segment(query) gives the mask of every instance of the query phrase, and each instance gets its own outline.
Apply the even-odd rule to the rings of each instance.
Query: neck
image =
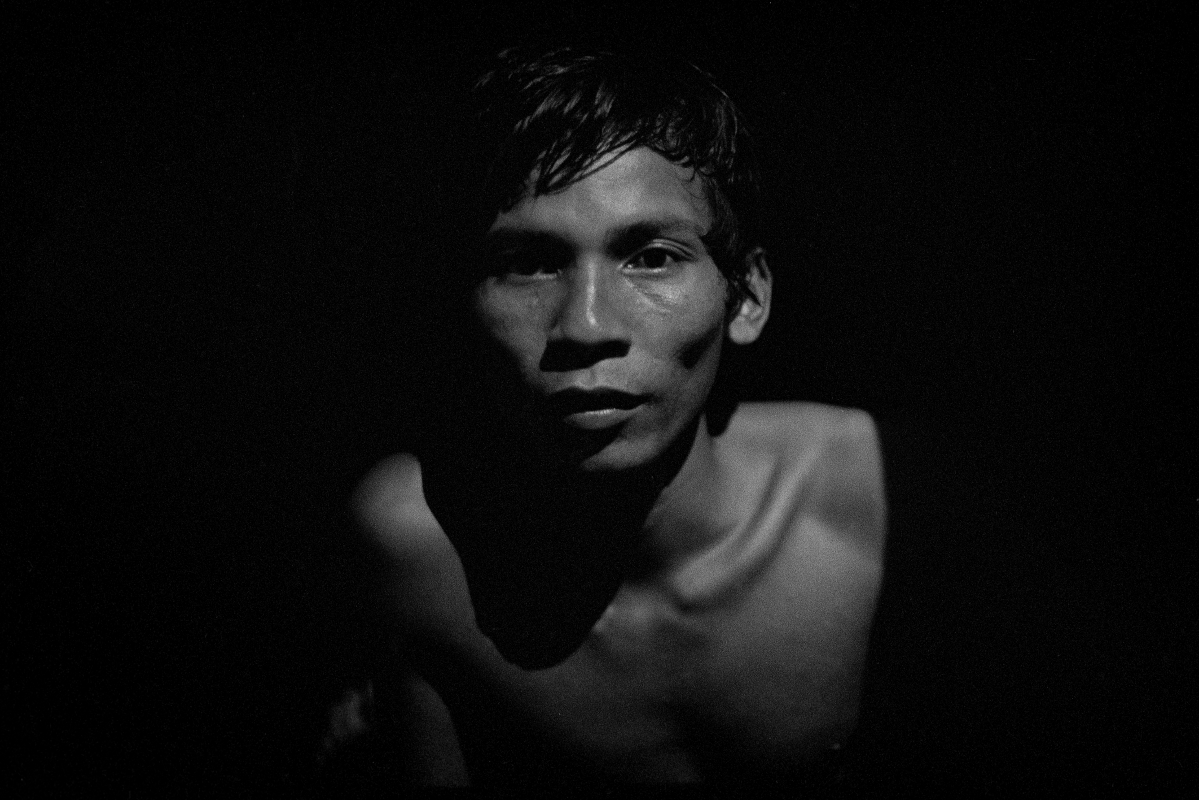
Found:
[[[641,572],[655,574],[680,566],[724,538],[733,528],[721,515],[724,482],[726,478],[717,459],[715,443],[708,429],[705,418],[701,415],[696,424],[690,445],[680,466],[669,481],[662,486],[650,509],[643,526],[639,551]]]
[[[576,476],[571,489],[564,493],[572,510],[587,509],[589,518],[605,521],[623,532],[629,548],[631,574],[642,577],[660,575],[687,562],[725,537],[734,527],[723,512],[724,483],[727,479],[717,457],[715,442],[709,431],[705,417],[701,414],[668,451],[652,465],[628,474]]]
[[[705,415],[701,414],[655,463],[628,473],[581,473],[549,467],[553,460],[534,451],[535,457],[511,460],[510,454],[529,450],[526,438],[524,451],[514,443],[501,443],[496,450],[507,455],[493,474],[503,475],[499,482],[511,488],[511,498],[521,497],[518,514],[528,519],[558,520],[577,535],[570,549],[577,556],[598,546],[604,557],[623,560],[633,574],[645,577],[659,575],[685,563],[723,539],[734,527],[721,500],[728,477],[721,466]]]

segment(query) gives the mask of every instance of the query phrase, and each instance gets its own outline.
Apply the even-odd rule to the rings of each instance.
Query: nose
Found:
[[[562,294],[558,303],[540,368],[549,371],[566,371],[584,369],[607,358],[618,358],[626,355],[631,344],[620,301],[621,288],[618,277],[602,260],[579,260],[566,271]]]

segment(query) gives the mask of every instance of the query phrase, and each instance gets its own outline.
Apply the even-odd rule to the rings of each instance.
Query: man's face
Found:
[[[498,214],[487,236],[491,271],[475,290],[477,316],[533,408],[577,466],[586,471],[615,471],[645,465],[662,455],[700,413],[716,376],[724,334],[727,284],[701,240],[713,221],[703,185],[693,172],[644,147],[626,153],[558,193],[525,198],[509,211]]]

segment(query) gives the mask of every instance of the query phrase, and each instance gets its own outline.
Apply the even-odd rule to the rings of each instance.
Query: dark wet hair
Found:
[[[747,256],[758,243],[754,228],[758,188],[751,143],[743,118],[726,93],[704,71],[688,63],[644,54],[594,49],[560,48],[544,52],[512,48],[499,53],[496,65],[477,82],[474,92],[476,106],[475,135],[484,145],[487,174],[481,199],[489,216],[512,207],[529,192],[535,195],[553,192],[583,178],[620,154],[638,147],[647,147],[701,175],[713,214],[713,226],[702,239],[728,283],[730,307],[735,307],[749,290],[746,278]]]

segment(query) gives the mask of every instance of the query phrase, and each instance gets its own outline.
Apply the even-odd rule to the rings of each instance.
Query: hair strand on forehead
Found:
[[[703,239],[719,269],[729,282],[730,308],[736,305],[749,289],[746,278],[747,256],[757,244],[754,230],[757,183],[750,138],[737,108],[707,73],[692,64],[641,54],[562,48],[543,53],[514,48],[500,52],[496,66],[479,80],[475,88],[477,133],[485,141],[486,178],[481,200],[487,204],[484,214],[509,209],[526,196],[552,193],[582,179],[631,149],[645,146],[702,177],[714,221]]]

